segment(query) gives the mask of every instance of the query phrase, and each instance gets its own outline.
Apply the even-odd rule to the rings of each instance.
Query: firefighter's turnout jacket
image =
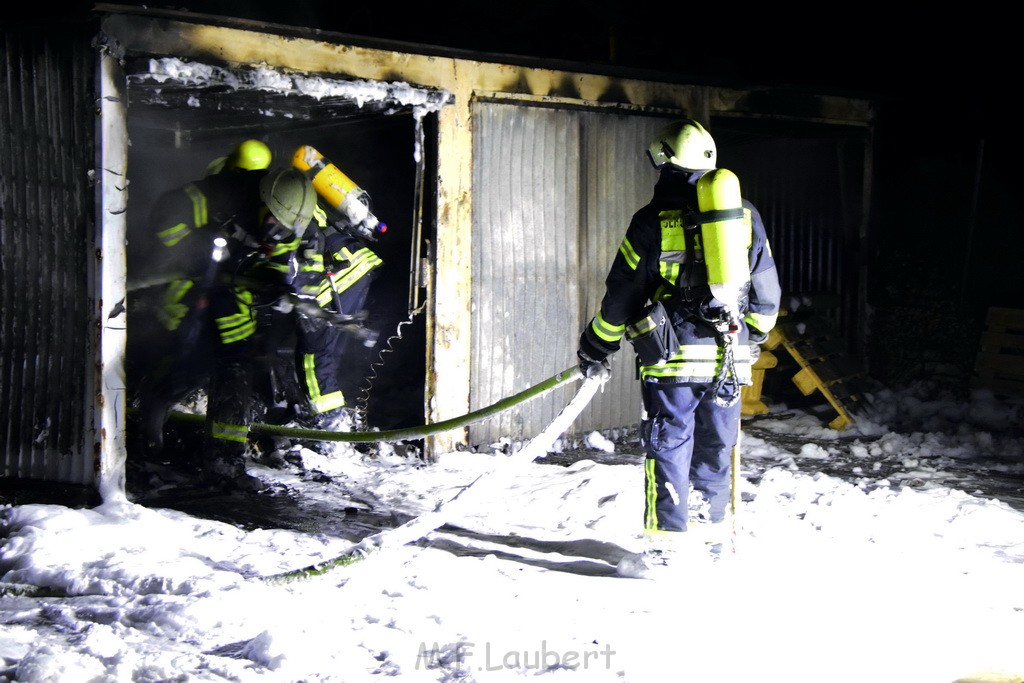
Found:
[[[722,369],[723,352],[721,335],[716,326],[721,304],[711,296],[698,225],[689,224],[698,212],[696,182],[705,171],[684,171],[666,166],[661,172],[651,202],[634,214],[606,278],[606,291],[597,314],[581,334],[580,349],[591,358],[599,361],[618,350],[627,327],[637,319],[651,302],[662,302],[679,345],[664,362],[639,366],[639,373],[644,382],[712,384]],[[750,228],[749,243],[750,286],[740,305],[742,316],[735,356],[735,380],[740,384],[751,384],[751,359],[747,341],[762,342],[776,322],[781,296],[777,272],[760,214],[749,202],[744,201],[744,214]]]
[[[252,306],[273,299],[290,288],[299,268],[296,255],[301,240],[293,235],[281,240],[260,233],[263,206],[259,194],[259,183],[266,170],[236,170],[208,176],[165,194],[158,201],[152,214],[151,225],[159,244],[155,249],[156,257],[150,266],[151,274],[164,274],[172,279],[165,292],[160,318],[167,331],[176,331],[191,313],[196,314],[196,304],[201,302],[203,307],[217,303],[219,309],[212,312],[220,342],[226,347],[241,347],[256,334],[258,320],[251,314]]]

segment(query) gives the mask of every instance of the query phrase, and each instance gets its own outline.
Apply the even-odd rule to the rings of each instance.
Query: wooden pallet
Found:
[[[840,432],[855,422],[849,410],[862,399],[850,383],[865,376],[865,372],[861,363],[847,353],[845,342],[837,336],[834,326],[826,318],[810,314],[782,316],[763,346],[770,350],[781,348],[791,356],[800,369],[791,379],[805,397],[819,391],[836,415],[827,425]]]
[[[974,371],[971,380],[971,388],[980,389],[988,389],[997,394],[1015,397],[1024,398],[1024,309],[989,308],[986,318],[986,331],[982,334],[981,349],[977,356]]]

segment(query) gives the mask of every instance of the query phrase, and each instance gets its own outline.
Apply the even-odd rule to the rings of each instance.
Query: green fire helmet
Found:
[[[667,164],[686,170],[708,170],[716,168],[717,158],[716,146],[713,138],[701,124],[693,120],[685,119],[668,125],[657,134],[647,150],[647,154],[654,167],[660,169]]]
[[[260,198],[277,220],[284,226],[301,236],[312,219],[317,203],[317,194],[311,182],[300,170],[291,167],[270,172],[261,180],[259,186]]]

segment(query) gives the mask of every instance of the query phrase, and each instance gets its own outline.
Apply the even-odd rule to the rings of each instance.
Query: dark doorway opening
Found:
[[[410,107],[397,106],[392,102],[315,101],[290,94],[149,81],[140,66],[140,75],[133,77],[129,62],[128,153],[128,326],[127,379],[129,398],[144,380],[151,359],[151,336],[163,333],[153,325],[152,298],[160,284],[150,283],[146,272],[147,222],[153,203],[162,193],[204,176],[210,163],[247,138],[264,141],[273,152],[272,168],[289,165],[295,149],[311,144],[369,194],[372,212],[389,227],[367,244],[382,260],[366,301],[367,325],[378,335],[373,347],[351,342],[345,352],[343,385],[347,404],[360,411],[368,429],[387,429],[424,424],[426,340],[423,285],[418,262],[429,254],[433,215],[423,215],[424,196],[434,185],[426,158],[433,154],[423,130],[436,127],[433,114],[421,116]],[[133,423],[129,420],[129,459],[138,443],[131,433]],[[183,439],[180,444],[194,449],[195,440]]]

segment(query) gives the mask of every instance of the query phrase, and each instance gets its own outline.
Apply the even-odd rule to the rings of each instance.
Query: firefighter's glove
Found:
[[[578,366],[585,379],[596,378],[604,380],[610,378],[610,366],[608,358],[594,359],[581,349],[577,351],[579,362]]]
[[[287,295],[281,295],[271,307],[276,311],[283,314],[288,314],[293,310],[294,306],[291,297]]]
[[[580,335],[577,355],[579,362],[578,367],[585,378],[597,377],[606,380],[610,375],[610,365],[606,359],[616,351],[618,347],[609,347],[603,344],[593,336],[588,328]]]
[[[751,364],[755,364],[759,359],[761,351],[760,345],[756,342],[751,341],[748,344],[751,361]]]

